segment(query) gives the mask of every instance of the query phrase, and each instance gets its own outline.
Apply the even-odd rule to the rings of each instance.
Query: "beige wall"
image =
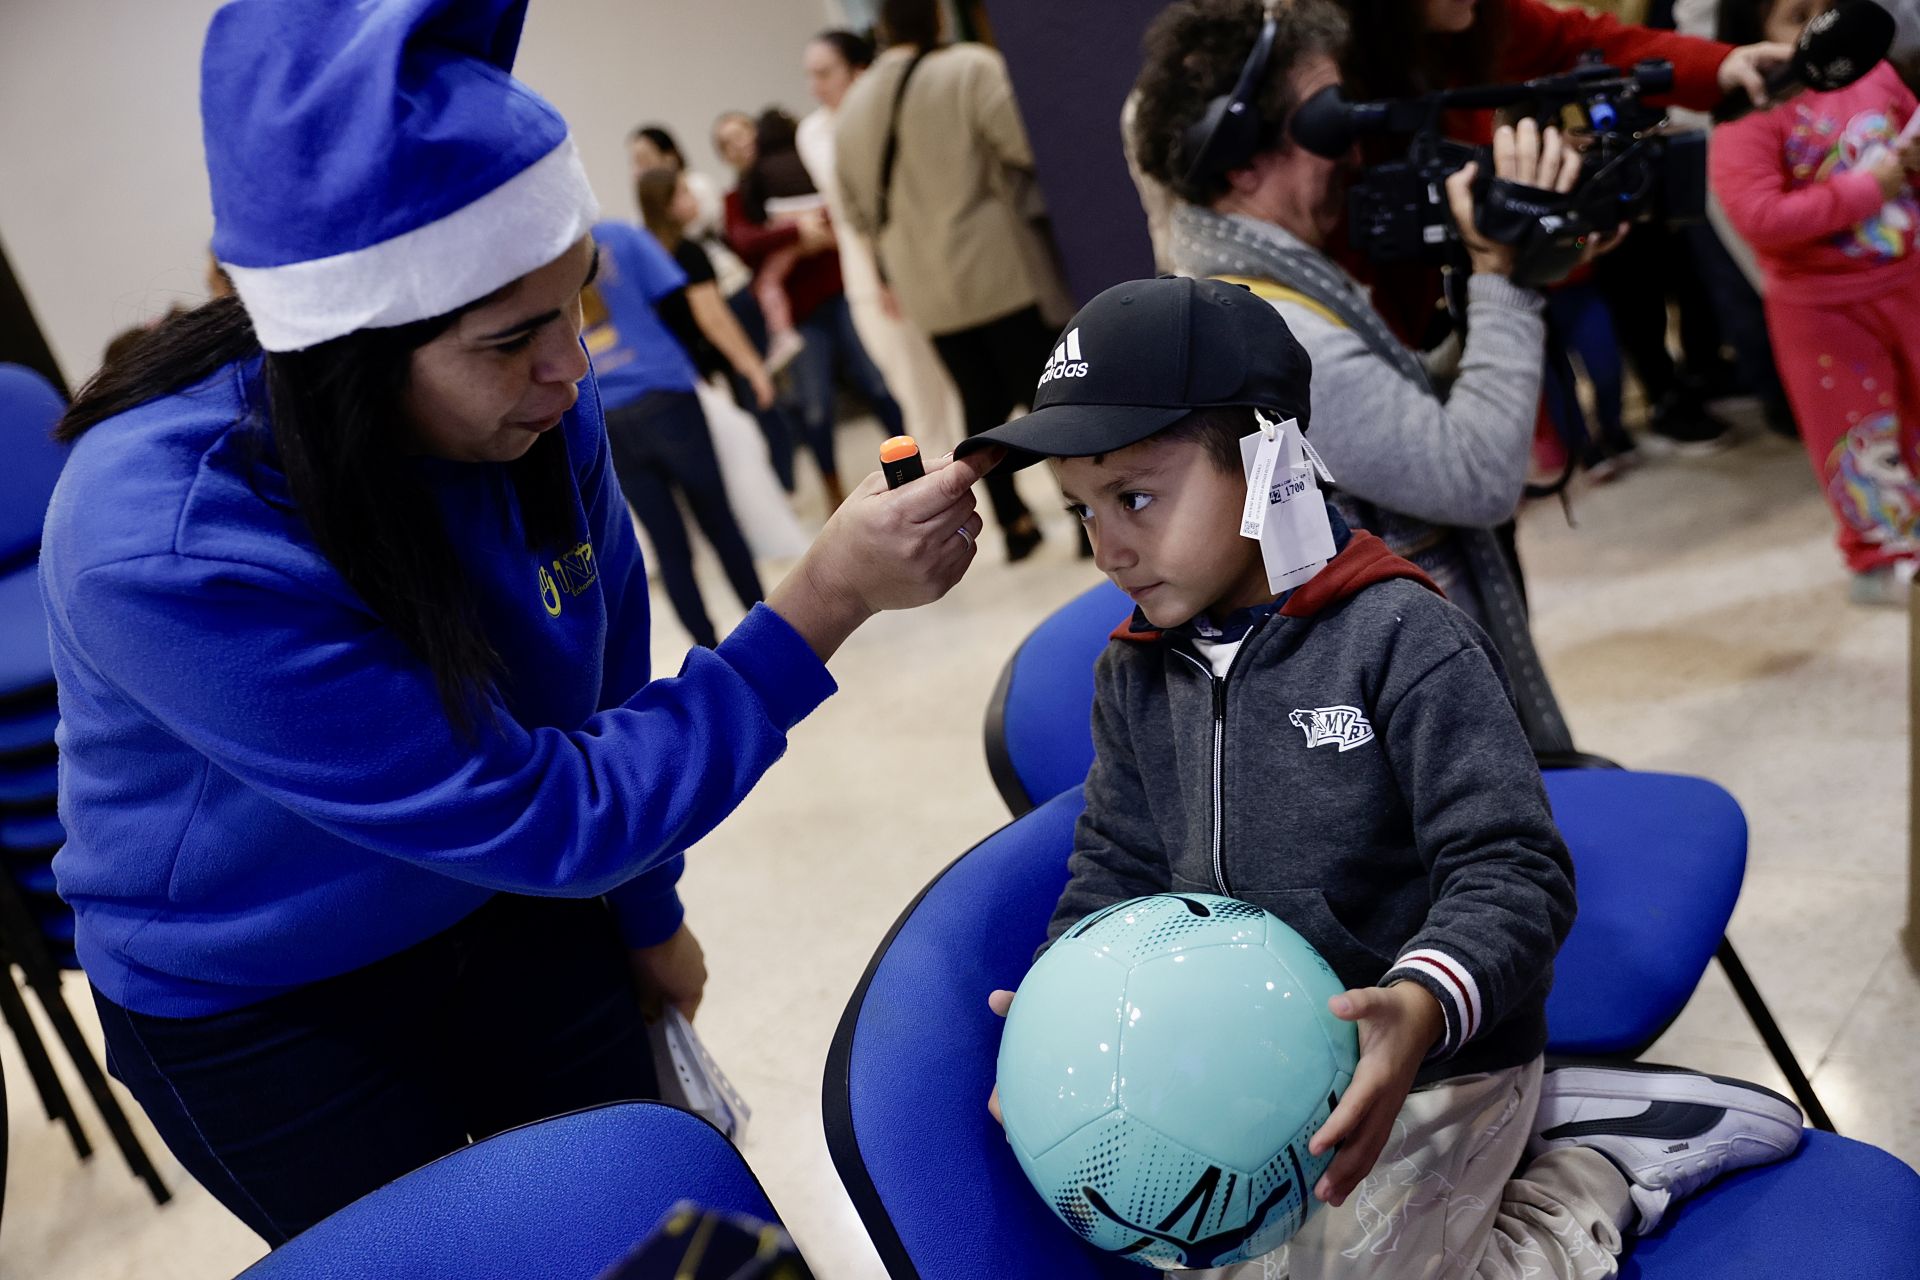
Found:
[[[0,238],[58,361],[74,384],[91,374],[109,337],[180,302],[192,306],[203,299],[204,248],[212,229],[196,106],[199,44],[217,0],[0,0]],[[623,138],[640,121],[663,121],[675,130],[695,167],[722,174],[706,140],[708,123],[721,109],[779,103],[800,114],[811,107],[799,65],[803,43],[838,12],[837,0],[533,0],[516,71],[567,115],[602,203],[609,215],[632,216]]]

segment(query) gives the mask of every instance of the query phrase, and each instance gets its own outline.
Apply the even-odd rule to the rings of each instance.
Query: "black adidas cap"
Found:
[[[1264,408],[1308,426],[1311,362],[1276,309],[1241,286],[1213,280],[1164,277],[1123,283],[1101,292],[1073,317],[1055,347],[1039,382],[1031,414],[963,441],[955,451],[961,457],[995,444],[1008,450],[1002,468],[1014,471],[1049,457],[1079,457],[1108,453],[1142,441],[1199,408],[1242,406]]]

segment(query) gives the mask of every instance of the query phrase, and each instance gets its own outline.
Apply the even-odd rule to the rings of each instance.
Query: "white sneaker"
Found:
[[[1907,607],[1920,562],[1910,559],[1903,559],[1874,569],[1854,573],[1851,578],[1850,599],[1853,604]]]
[[[1589,1147],[1607,1158],[1625,1177],[1640,1220],[1635,1234],[1645,1235],[1657,1226],[1667,1209],[1723,1173],[1784,1158],[1796,1149],[1803,1133],[1801,1112],[1793,1102],[1755,1084],[1674,1067],[1640,1063],[1603,1064],[1572,1061],[1547,1067],[1528,1157],[1568,1146]]]

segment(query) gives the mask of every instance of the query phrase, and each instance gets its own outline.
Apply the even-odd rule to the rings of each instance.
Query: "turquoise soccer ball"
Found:
[[[1058,1216],[1085,1241],[1161,1270],[1214,1267],[1259,1257],[1289,1240],[1318,1206],[1310,1192],[1334,1155],[1310,1156],[1307,1145],[1350,1082],[1358,1059],[1357,1028],[1330,1013],[1327,1000],[1345,989],[1322,956],[1292,929],[1256,905],[1217,895],[1162,893],[1117,904],[1081,921],[1041,957],[1021,984],[1005,1025],[996,1069],[1006,1136],[1028,1178]]]

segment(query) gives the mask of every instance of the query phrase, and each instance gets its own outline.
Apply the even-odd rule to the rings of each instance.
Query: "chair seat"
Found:
[[[0,699],[11,698],[50,687],[54,680],[45,615],[40,595],[38,565],[34,563],[0,576]]]
[[[25,807],[53,804],[57,796],[58,777],[57,762],[52,759],[12,768],[0,767],[0,807]]]
[[[0,847],[11,851],[24,852],[56,849],[65,843],[65,833],[56,813],[49,809],[44,811],[0,814]]]
[[[774,1209],[738,1152],[719,1131],[695,1115],[658,1103],[632,1102],[589,1109],[515,1128],[449,1154],[355,1201],[286,1243],[243,1272],[240,1280],[429,1280],[491,1276],[538,1276],[553,1280],[592,1280],[647,1237],[679,1200],[776,1224]]]
[[[1550,771],[1543,775],[1555,818],[1573,855],[1580,908],[1574,927],[1554,964],[1554,983],[1547,1006],[1551,1050],[1562,1053],[1637,1054],[1651,1044],[1686,1004],[1724,936],[1744,876],[1747,836],[1744,814],[1728,792],[1706,780],[1686,776],[1598,769]]]
[[[1920,1273],[1920,1174],[1886,1151],[1832,1134],[1808,1130],[1801,1151],[1784,1163],[1745,1170],[1718,1182],[1671,1214],[1661,1231],[1637,1243],[1623,1261],[1620,1280],[1855,1280],[1914,1280]]]

